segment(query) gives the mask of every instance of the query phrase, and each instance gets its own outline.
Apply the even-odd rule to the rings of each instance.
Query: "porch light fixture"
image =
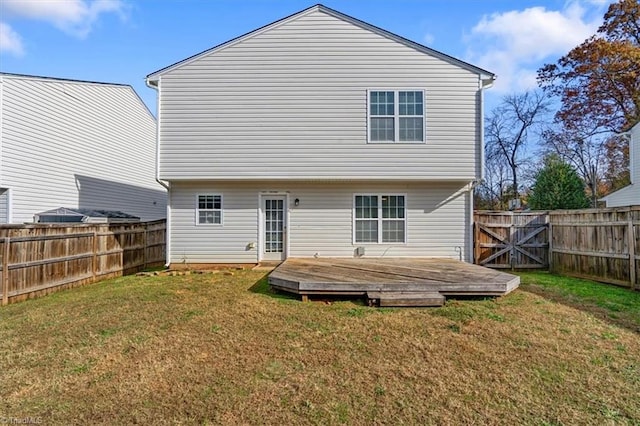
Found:
[[[297,207],[298,205],[299,207],[300,201],[297,197],[294,201],[294,205]]]

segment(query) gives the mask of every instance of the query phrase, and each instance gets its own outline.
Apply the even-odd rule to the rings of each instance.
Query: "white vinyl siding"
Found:
[[[212,52],[162,74],[159,84],[160,112],[160,177],[169,180],[335,179],[438,180],[479,180],[481,123],[480,110],[479,74],[438,57],[430,55],[320,11],[314,11]],[[368,91],[388,89],[395,91],[422,91],[424,95],[424,138],[428,143],[368,144]]]
[[[2,185],[12,189],[12,219],[14,223],[32,222],[34,214],[59,207],[119,210],[139,217],[143,220],[154,220],[166,217],[166,190],[155,181],[156,121],[130,86],[80,82],[0,74],[2,128],[0,136],[2,151],[1,163]]]
[[[365,256],[412,257],[428,256],[458,258],[458,247],[462,250],[463,259],[470,262],[470,196],[465,183],[419,183],[415,182],[381,183],[372,182],[316,183],[270,181],[249,182],[174,182],[171,192],[171,246],[170,261],[174,263],[254,263],[258,261],[258,231],[260,194],[288,194],[288,257],[353,257],[356,247],[365,245]],[[353,241],[354,194],[401,194],[405,196],[406,243],[359,244]],[[224,227],[203,227],[195,225],[193,218],[194,210],[193,201],[197,194],[224,194]],[[295,206],[295,199],[299,199],[299,205]]]
[[[615,192],[610,194],[604,198],[607,207],[619,207],[635,205],[640,205],[640,123],[638,123],[630,131],[631,136],[629,153],[630,163],[630,170],[631,184]]]
[[[631,184],[610,194],[605,198],[606,202],[606,207],[622,207],[636,205],[640,205],[640,184]]]
[[[354,195],[354,241],[356,244],[367,243],[406,243],[406,196],[393,194],[389,195],[385,194],[378,194],[374,195]]]
[[[198,194],[196,202],[196,223],[200,225],[222,225],[222,195],[216,194]]]

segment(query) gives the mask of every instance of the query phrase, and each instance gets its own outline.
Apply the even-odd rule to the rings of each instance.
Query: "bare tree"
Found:
[[[496,157],[490,157],[485,162],[485,177],[481,183],[476,187],[476,199],[475,203],[480,209],[497,210],[503,210],[507,209],[508,201],[507,196],[509,192],[510,181],[508,176],[509,172],[506,163],[502,162]]]
[[[594,208],[597,204],[598,184],[600,180],[600,175],[604,165],[603,160],[604,145],[596,135],[582,134],[575,130],[570,132],[565,129],[560,130],[549,130],[544,133],[544,145],[549,153],[554,153],[559,155],[561,159],[574,167],[589,189],[591,196],[591,203]]]
[[[536,138],[541,134],[540,128],[550,111],[547,98],[541,92],[527,92],[523,94],[513,94],[504,97],[500,105],[493,109],[486,121],[485,130],[487,163],[495,161],[506,165],[509,171],[513,197],[518,199],[520,192],[520,171],[527,161],[527,148],[531,139]]]
[[[625,178],[628,174],[625,158],[622,154],[626,146],[628,154],[628,142],[624,135],[608,135],[596,134],[590,130],[583,132],[576,128],[570,130],[558,123],[560,127],[556,129],[544,131],[543,144],[547,153],[556,153],[561,159],[574,167],[588,188],[591,198],[592,207],[597,207],[597,201],[603,191],[610,190],[613,185],[612,181],[620,178],[622,186],[627,182]],[[613,154],[620,154],[620,158],[613,158]],[[611,144],[616,146],[615,150],[610,149]]]

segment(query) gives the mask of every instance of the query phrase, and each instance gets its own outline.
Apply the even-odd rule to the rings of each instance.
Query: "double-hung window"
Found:
[[[374,195],[355,195],[354,204],[354,243],[406,243],[406,201],[404,195],[390,195],[376,194]]]
[[[213,194],[197,195],[197,205],[196,216],[197,224],[201,225],[206,224],[215,224],[219,225],[222,224],[222,196]]]
[[[413,143],[425,141],[424,125],[425,121],[424,92],[419,90],[387,90],[383,91],[370,91],[368,108],[369,122],[369,141],[379,143]]]

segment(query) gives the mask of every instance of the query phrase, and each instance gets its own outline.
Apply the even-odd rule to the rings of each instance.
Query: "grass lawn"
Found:
[[[263,271],[236,271],[224,273],[168,277],[124,277],[0,308],[0,418],[40,418],[43,424],[341,424],[530,424],[534,425],[615,424],[640,425],[640,373],[639,294],[609,286],[539,274],[522,274],[523,286],[506,297],[483,300],[449,300],[445,307],[421,309],[375,309],[350,301],[304,303],[269,291]]]

